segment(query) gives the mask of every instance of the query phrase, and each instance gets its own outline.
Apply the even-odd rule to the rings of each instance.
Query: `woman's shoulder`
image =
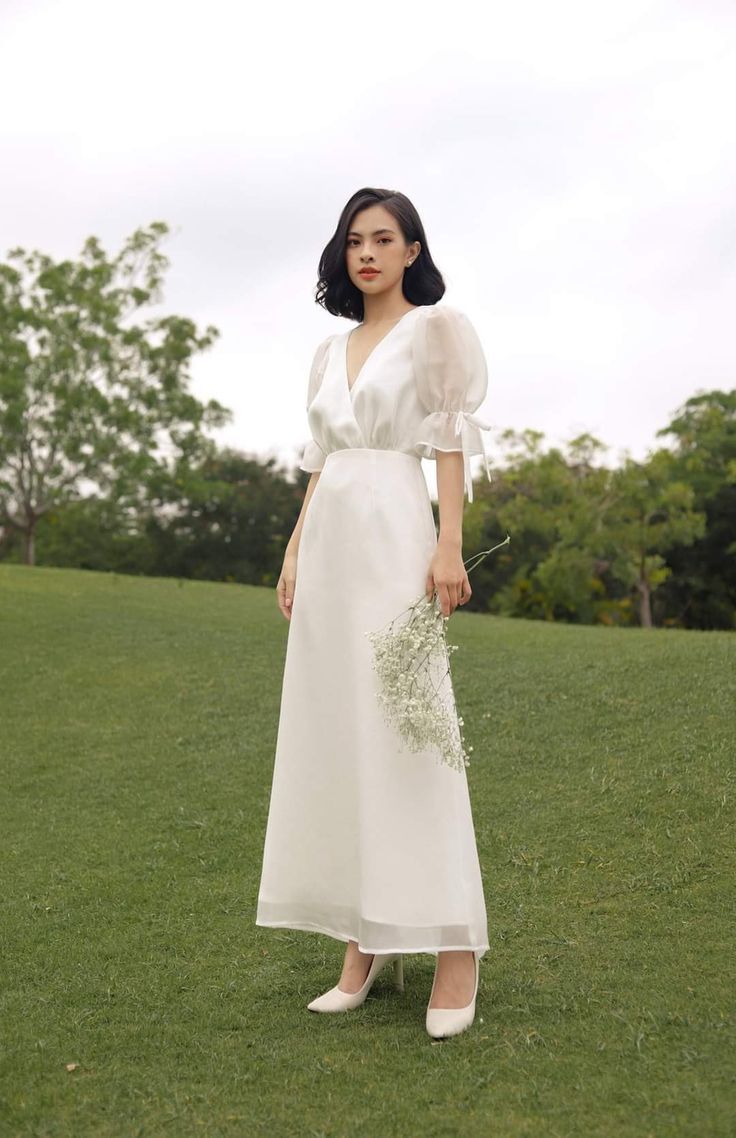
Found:
[[[459,368],[460,373],[481,374],[486,372],[485,354],[478,332],[465,311],[454,305],[438,304],[425,306],[425,311],[418,319],[413,340],[413,357],[416,371],[419,376],[445,372],[449,368]]]
[[[465,311],[457,306],[444,303],[423,306],[415,324],[416,332],[415,338],[421,343],[431,342],[436,345],[444,344],[453,348],[475,346],[478,334],[473,323]]]
[[[325,362],[329,353],[330,348],[335,339],[339,336],[339,333],[334,332],[329,334],[318,343],[313,354],[313,368],[319,366]]]
[[[470,323],[469,318],[463,309],[456,306],[442,302],[436,302],[438,303],[422,306],[422,315],[425,321],[434,323],[439,325],[444,324],[449,326]]]

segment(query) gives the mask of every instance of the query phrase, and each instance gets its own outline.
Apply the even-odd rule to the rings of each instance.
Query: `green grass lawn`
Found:
[[[252,1138],[570,1138],[736,1134],[736,1049],[734,1045],[734,786],[736,637],[730,633],[581,627],[509,620],[457,611],[449,623],[453,674],[472,762],[468,772],[487,902],[491,948],[482,961],[475,1024],[459,1037],[433,1042],[423,1026],[435,960],[429,953],[405,956],[405,994],[380,976],[363,1007],[342,1015],[313,1015],[305,1003],[337,981],[345,945],[320,934],[254,926],[288,626],[270,589],[0,564],[1,788],[0,1135],[88,1138],[204,1135]]]

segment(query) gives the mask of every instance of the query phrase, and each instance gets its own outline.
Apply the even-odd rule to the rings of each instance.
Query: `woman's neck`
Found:
[[[400,287],[387,295],[371,296],[364,296],[364,311],[362,323],[366,325],[377,325],[398,320],[415,306],[408,303]]]

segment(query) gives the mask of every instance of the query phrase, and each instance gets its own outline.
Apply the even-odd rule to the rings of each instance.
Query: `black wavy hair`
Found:
[[[346,268],[347,236],[354,217],[361,209],[380,203],[393,215],[408,245],[418,240],[421,247],[418,256],[405,271],[402,280],[403,296],[414,305],[435,304],[445,293],[444,279],[431,258],[423,226],[417,211],[412,202],[401,192],[382,188],[364,187],[353,194],[342,210],[335,232],[322,252],[319,264],[319,277],[314,301],[332,314],[362,321],[364,314],[363,294],[351,281]]]

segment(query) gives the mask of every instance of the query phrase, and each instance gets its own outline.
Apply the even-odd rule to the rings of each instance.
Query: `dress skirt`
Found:
[[[441,763],[433,751],[410,753],[394,728],[386,724],[376,698],[377,685],[368,633],[386,626],[424,592],[427,572],[438,539],[420,459],[399,450],[352,448],[329,452],[307,509],[299,544],[296,582],[288,633],[274,767],[255,924],[315,931],[346,942],[353,938],[364,953],[435,952],[448,949],[475,949],[481,956],[489,948],[485,904],[466,774]]]

